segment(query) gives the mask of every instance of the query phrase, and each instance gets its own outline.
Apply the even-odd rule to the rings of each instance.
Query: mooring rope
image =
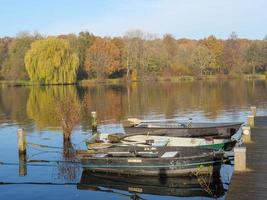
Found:
[[[46,145],[33,143],[29,142],[27,142],[27,146],[28,145],[36,147],[48,148],[57,149],[63,149],[63,147],[58,147]]]
[[[55,164],[38,164],[38,161],[34,161],[36,162],[25,163],[24,165],[31,166],[58,166],[58,162],[59,163],[63,162],[73,164],[81,164],[81,165],[82,166],[80,167],[93,169],[98,168],[162,168],[167,167],[171,168],[175,167],[197,166],[209,165],[210,164],[223,163],[220,161],[211,161],[196,163],[179,164],[175,163],[176,164],[160,165],[135,165],[135,166],[131,164],[132,165],[108,165],[110,164],[104,165],[98,165],[82,164],[79,162],[75,161],[47,161],[47,163],[57,163]],[[15,166],[21,165],[19,163],[11,162],[1,162],[0,160],[0,165],[4,165]],[[41,161],[40,161],[40,162],[44,163]]]

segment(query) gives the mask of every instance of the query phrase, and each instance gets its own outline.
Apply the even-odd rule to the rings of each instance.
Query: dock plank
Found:
[[[267,116],[259,116],[255,118],[255,128],[251,128],[251,135],[252,143],[246,144],[247,152],[247,168],[250,170],[246,172],[234,172],[231,180],[229,189],[225,198],[229,200],[233,200],[260,199],[267,199]]]

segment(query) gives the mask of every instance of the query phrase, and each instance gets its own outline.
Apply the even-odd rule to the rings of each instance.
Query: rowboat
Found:
[[[231,139],[216,139],[212,137],[197,138],[175,137],[167,136],[163,136],[156,134],[139,135],[137,134],[102,134],[98,133],[94,135],[86,141],[86,146],[87,144],[88,149],[103,149],[111,147],[132,146],[138,146],[147,147],[151,146],[160,147],[167,147],[165,146],[174,147],[197,147],[208,148],[216,150],[220,150],[221,149],[225,151],[231,151],[236,144],[240,139],[242,135],[240,131],[234,135]]]
[[[200,174],[209,172],[221,166],[224,153],[221,151],[212,151],[214,150],[195,147],[141,147],[133,146],[131,147],[118,147],[102,149],[97,150],[93,153],[83,154],[81,157],[81,161],[83,168],[92,172],[102,173],[119,174],[129,175],[148,176],[169,177],[187,175],[194,173],[198,173]],[[131,150],[135,147],[135,151]]]
[[[98,173],[93,173],[87,170],[83,170],[82,175],[80,181],[77,185],[77,189],[84,190],[88,190],[108,192],[118,193],[117,189],[123,191],[125,196],[125,190],[131,194],[143,194],[162,195],[166,196],[189,197],[212,197],[216,198],[220,197],[224,194],[224,190],[223,185],[221,181],[219,171],[216,171],[211,174],[205,174],[200,177],[194,175],[190,176],[186,176],[177,178],[167,178],[131,176],[125,175],[118,175]],[[206,185],[202,183],[206,183]]]
[[[237,141],[235,140],[224,139],[204,138],[195,138],[173,137],[166,136],[148,135],[133,135],[129,136],[125,135],[125,136],[121,137],[121,143],[125,144],[129,144],[129,143],[139,145],[141,144],[155,146],[159,146],[180,147],[200,147],[209,148],[217,150],[221,149],[227,151],[231,151],[232,149],[235,145]]]
[[[228,123],[207,123],[205,122],[201,123],[197,123],[189,121],[188,122],[166,121],[163,122],[150,120],[148,121],[143,121],[136,119],[130,119],[130,123],[124,124],[124,130],[126,134],[131,134],[136,133],[141,134],[145,134],[149,133],[158,134],[169,136],[188,137],[200,137],[211,136],[219,138],[229,138],[238,131],[242,123],[238,122]]]

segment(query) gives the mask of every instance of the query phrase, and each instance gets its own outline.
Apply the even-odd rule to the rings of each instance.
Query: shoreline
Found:
[[[145,78],[141,80],[128,80],[125,78],[106,79],[104,80],[90,79],[86,79],[80,80],[75,83],[53,84],[41,84],[38,82],[33,82],[25,80],[0,80],[0,85],[3,86],[11,86],[15,87],[20,86],[44,86],[61,85],[59,86],[68,85],[76,85],[80,86],[93,85],[99,84],[116,85],[132,83],[137,82],[146,82],[150,81],[155,82],[168,82],[172,83],[181,82],[205,81],[231,80],[267,80],[267,76],[263,74],[259,74],[255,75],[250,74],[248,75],[228,76],[222,75],[208,75],[200,77],[192,76],[183,76],[163,77]]]

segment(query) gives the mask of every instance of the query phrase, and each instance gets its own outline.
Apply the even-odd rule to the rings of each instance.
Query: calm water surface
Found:
[[[101,123],[100,130],[104,132],[124,132],[119,122],[129,117],[134,117],[152,119],[175,118],[183,120],[191,119],[205,121],[245,121],[251,105],[257,106],[258,114],[267,114],[267,81],[250,81],[232,80],[230,81],[202,81],[178,83],[135,83],[127,85],[103,85],[83,87],[69,86],[29,87],[12,87],[0,86],[0,163],[0,182],[5,183],[0,185],[0,199],[82,199],[86,198],[97,199],[138,199],[134,194],[123,190],[91,187],[83,188],[76,186],[80,181],[82,173],[81,165],[74,163],[69,163],[70,158],[66,157],[62,137],[62,132],[56,111],[58,103],[68,98],[72,100],[73,106],[80,105],[82,109],[80,121],[73,132],[72,139],[72,149],[85,149],[84,140],[90,136],[90,112],[96,110],[98,114],[98,119]],[[17,128],[23,128],[27,134],[27,159],[29,163],[26,176],[19,176],[17,145]],[[139,194],[139,199],[209,199],[213,198],[200,196],[192,197],[177,197],[143,194]],[[232,166],[223,164],[221,172],[221,179],[226,190],[232,173]],[[224,199],[224,195],[219,199]]]

